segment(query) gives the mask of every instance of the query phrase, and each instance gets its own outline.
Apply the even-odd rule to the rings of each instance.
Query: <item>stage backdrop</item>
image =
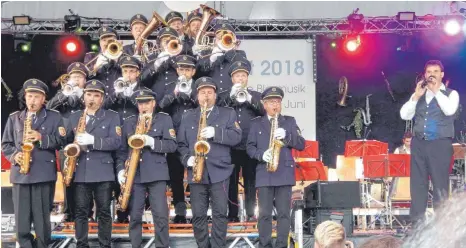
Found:
[[[283,102],[283,114],[295,117],[304,137],[310,140],[315,140],[316,134],[316,108],[315,97],[316,93],[313,75],[313,56],[312,51],[313,43],[307,40],[241,40],[240,49],[245,51],[252,65],[252,71],[250,76],[248,85],[257,91],[262,92],[266,87],[275,86],[282,88],[285,92],[285,96]],[[124,45],[131,43],[133,41],[123,40]]]

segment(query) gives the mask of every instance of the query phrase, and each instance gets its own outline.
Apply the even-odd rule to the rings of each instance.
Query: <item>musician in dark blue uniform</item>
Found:
[[[248,220],[253,220],[256,200],[255,173],[257,161],[250,158],[246,152],[246,145],[252,119],[258,116],[264,115],[264,109],[261,100],[261,94],[251,89],[247,89],[248,77],[251,69],[249,61],[237,61],[230,66],[229,74],[231,75],[233,85],[227,97],[219,103],[222,106],[227,106],[235,109],[238,121],[242,131],[242,138],[240,143],[231,150],[232,163],[236,166],[230,179],[229,200],[229,208],[228,217],[230,222],[238,222],[238,191],[239,173],[241,168],[244,181],[244,189],[246,200],[245,199],[246,212]]]
[[[24,83],[23,88],[25,95],[26,109],[12,113],[8,118],[3,135],[2,144],[2,151],[11,164],[10,180],[13,185],[13,199],[16,228],[16,239],[21,247],[30,248],[34,247],[47,248],[51,240],[51,232],[50,213],[52,209],[57,175],[55,151],[65,144],[66,133],[61,116],[58,111],[45,109],[44,103],[48,89],[46,84],[37,79],[29,79]],[[33,148],[31,152],[30,169],[27,174],[20,173],[20,165],[23,161],[23,153],[22,146],[24,141],[33,143]],[[26,133],[24,123],[29,116],[31,123],[31,130]],[[34,224],[35,238],[31,233],[31,224]]]
[[[198,13],[197,11],[193,11],[188,15],[187,19],[188,23],[187,22],[188,27],[183,39],[191,48],[194,46],[195,42],[195,38],[198,33],[199,32],[202,19],[202,14]]]
[[[103,27],[98,30],[99,37],[100,49],[99,53],[93,52],[87,52],[84,58],[84,62],[89,70],[89,77],[93,79],[101,81],[105,85],[107,94],[113,85],[113,82],[122,74],[118,66],[118,59],[112,59],[107,56],[107,49],[109,44],[117,40],[117,32],[113,29],[109,27]]]
[[[76,169],[74,176],[76,209],[75,228],[75,234],[77,242],[77,247],[89,247],[88,240],[88,225],[89,199],[94,196],[96,207],[96,216],[98,220],[98,236],[100,247],[110,247],[111,241],[112,224],[111,207],[113,185],[115,180],[113,152],[119,148],[121,143],[121,134],[120,119],[117,112],[110,110],[106,110],[101,107],[104,99],[105,91],[105,85],[99,81],[95,80],[91,80],[86,83],[84,91],[84,99],[86,115],[85,133],[77,133],[77,128],[84,111],[80,111],[73,113],[70,117],[67,129],[68,144],[76,140],[77,144],[81,146],[81,152],[77,160]]]
[[[128,55],[133,56],[135,51],[135,42],[147,26],[148,22],[147,18],[144,15],[140,14],[135,14],[130,20],[131,33],[134,39],[134,42],[123,47],[123,53]],[[141,62],[142,57],[138,57],[138,58]]]
[[[73,113],[82,109],[83,105],[81,98],[83,94],[83,90],[85,85],[88,72],[87,67],[82,63],[78,62],[74,62],[66,69],[69,76],[69,80],[55,95],[46,105],[46,109],[54,109],[59,111],[63,119],[65,127],[66,125],[67,127],[69,116]],[[65,187],[64,201],[64,212],[66,215],[65,221],[70,222],[74,222],[75,211],[74,210],[75,205],[74,198],[74,184],[72,183],[67,187]],[[65,157],[62,149],[61,151],[60,149],[59,156],[61,171],[63,171]],[[91,204],[94,202],[91,199]],[[90,218],[93,213],[90,213]]]
[[[250,157],[258,161],[256,172],[256,186],[258,190],[259,219],[258,223],[259,227],[259,238],[260,242],[259,247],[272,247],[271,232],[272,234],[272,210],[275,202],[275,207],[277,211],[277,239],[274,247],[287,247],[290,227],[290,216],[291,196],[292,188],[295,184],[295,163],[291,151],[292,149],[303,150],[304,148],[305,139],[301,136],[300,130],[293,117],[281,115],[281,105],[284,94],[283,90],[277,87],[268,87],[262,94],[263,104],[267,114],[262,117],[258,117],[252,121],[247,143],[247,152]],[[273,138],[283,141],[283,147],[280,149],[278,166],[276,172],[269,172],[266,164],[272,161],[272,152],[269,147],[269,143],[271,132],[271,122],[278,121],[278,127],[273,132]],[[272,118],[276,118],[278,113],[278,120]]]
[[[176,56],[167,52],[167,46],[168,42],[174,39],[178,39],[178,33],[174,29],[166,27],[160,30],[157,39],[157,41],[162,50],[162,51],[153,57],[149,58],[152,59],[145,66],[141,76],[141,81],[143,85],[149,88],[156,93],[156,102],[160,102],[163,98],[166,91],[167,85],[176,81],[177,81],[178,77],[176,70],[176,65],[175,58]]]
[[[155,247],[169,247],[168,210],[166,192],[166,183],[169,179],[169,168],[165,157],[165,153],[169,154],[175,152],[177,147],[176,136],[170,116],[165,113],[155,113],[155,93],[147,89],[143,89],[134,92],[132,98],[137,104],[139,114],[126,119],[123,126],[123,136],[122,145],[118,152],[117,166],[118,174],[118,180],[120,184],[125,183],[125,161],[131,159],[131,153],[132,149],[128,146],[128,140],[135,132],[141,120],[147,127],[147,133],[142,135],[144,142],[144,146],[141,150],[137,165],[137,170],[132,187],[129,205],[130,217],[130,236],[132,247],[140,247],[142,242],[142,218],[146,194],[148,193],[153,219],[155,226]],[[151,116],[151,122],[140,117],[144,114]]]
[[[197,97],[198,103],[203,106],[206,102],[206,127],[201,130],[198,130],[201,116],[201,107],[186,112],[183,118],[178,135],[178,150],[181,156],[181,160],[184,165],[188,167],[188,179],[190,186],[190,192],[193,215],[192,223],[197,244],[200,247],[226,247],[226,234],[228,221],[227,216],[228,191],[229,179],[234,167],[231,162],[230,149],[241,141],[241,130],[239,125],[236,120],[236,114],[234,110],[230,108],[215,106],[217,86],[211,78],[203,77],[196,80]],[[193,167],[196,159],[194,150],[194,146],[198,139],[198,131],[200,131],[199,139],[204,139],[210,144],[210,152],[205,155],[204,169],[201,182],[197,183],[193,183]],[[209,199],[211,200],[212,212],[212,224],[211,241],[209,241],[209,231],[207,219],[207,213],[209,206]]]
[[[173,125],[176,132],[178,132],[182,119],[182,115],[187,111],[196,107],[196,102],[193,98],[192,91],[193,80],[192,78],[195,74],[196,60],[194,57],[187,55],[178,55],[176,58],[177,68],[177,72],[179,76],[178,80],[169,84],[164,97],[160,103],[160,108],[171,116],[173,120]],[[175,207],[175,214],[174,223],[186,223],[186,207],[183,182],[185,168],[180,160],[179,153],[167,153],[167,160],[169,165],[170,179],[170,183],[173,194],[173,203]]]
[[[221,96],[224,94],[228,95],[232,86],[232,83],[229,71],[231,64],[238,60],[247,60],[246,54],[243,50],[232,49],[228,51],[222,50],[219,46],[224,35],[228,34],[233,35],[234,33],[234,28],[228,24],[217,24],[215,27],[215,47],[211,50],[203,51],[200,55],[204,56],[201,60],[199,58],[198,73],[203,76],[205,75],[210,77],[217,83],[218,87],[217,93],[220,98],[225,98]],[[192,49],[194,54],[196,54],[196,48],[195,45]]]
[[[139,80],[140,71],[142,66],[141,62],[137,58],[130,56],[123,55],[120,60],[119,63],[122,73],[122,77],[120,77],[114,82],[113,86],[110,91],[105,98],[103,107],[106,109],[110,109],[114,110],[119,113],[121,120],[121,124],[123,124],[123,121],[130,116],[136,115],[138,112],[137,107],[133,101],[131,97],[133,93],[141,87]]]

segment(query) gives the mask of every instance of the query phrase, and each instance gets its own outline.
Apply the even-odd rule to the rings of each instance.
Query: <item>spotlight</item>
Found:
[[[79,29],[81,25],[80,17],[77,15],[65,15],[64,17],[65,23],[64,25],[65,31],[69,32],[73,32]]]
[[[21,53],[31,53],[32,44],[31,41],[32,40],[28,35],[24,34],[15,34],[14,37],[14,48],[16,52]]]
[[[31,20],[32,19],[28,16],[13,16],[13,24],[16,25],[29,25]]]
[[[334,41],[333,42],[332,41],[330,45],[332,48],[336,48],[337,46],[336,42]]]
[[[94,44],[91,45],[91,50],[94,51],[98,51],[99,49],[98,45]]]
[[[348,52],[355,52],[359,47],[361,43],[359,35],[357,37],[353,38],[348,38],[345,42],[345,47]]]
[[[414,21],[415,19],[415,12],[398,12],[397,17],[398,20],[401,21]]]
[[[445,33],[451,36],[454,36],[458,34],[461,30],[461,26],[458,20],[454,19],[450,19],[452,20],[447,21],[444,27],[444,29]]]
[[[77,46],[76,42],[72,41],[68,41],[66,44],[66,50],[69,52],[75,52],[77,50]]]

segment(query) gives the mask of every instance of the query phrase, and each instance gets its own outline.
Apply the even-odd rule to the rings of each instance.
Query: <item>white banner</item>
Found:
[[[276,86],[281,88],[285,91],[285,96],[282,103],[283,114],[295,117],[305,139],[312,140],[316,140],[316,90],[313,75],[313,61],[312,42],[308,40],[241,40],[240,49],[245,51],[249,61],[251,61],[252,69],[248,85],[257,91],[261,92],[266,88],[270,86]],[[123,40],[124,45],[131,43],[133,41]]]
[[[312,42],[305,40],[242,40],[240,49],[245,51],[248,58],[252,63],[252,71],[250,76],[248,85],[261,92],[266,88],[270,86],[276,86],[282,88],[285,94],[282,104],[283,114],[295,117],[305,139],[310,140],[315,140],[316,136],[316,89],[313,76],[313,61]]]

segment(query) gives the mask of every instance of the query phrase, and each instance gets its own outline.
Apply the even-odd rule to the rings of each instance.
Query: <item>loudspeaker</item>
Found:
[[[1,190],[1,208],[2,214],[14,214],[13,200],[12,197],[12,187],[2,187]]]
[[[360,187],[359,182],[349,181],[340,181],[330,182],[324,181],[322,182],[316,182],[306,187],[304,191],[305,207],[308,208],[353,208],[361,206]]]
[[[312,220],[308,226],[309,230],[304,230],[309,234],[313,235],[316,227],[321,223],[328,220],[334,221],[340,224],[342,224],[345,229],[346,235],[351,235],[353,232],[354,220],[353,213],[352,209],[316,209],[308,210],[311,216]]]

